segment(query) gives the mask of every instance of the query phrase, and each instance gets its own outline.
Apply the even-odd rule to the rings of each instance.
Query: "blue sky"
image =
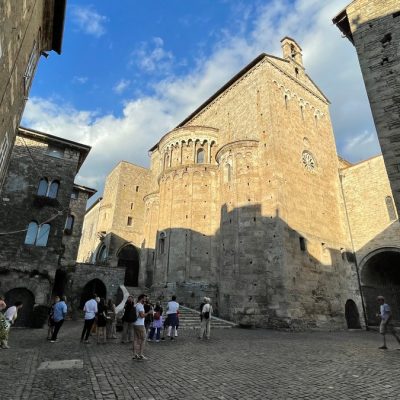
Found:
[[[78,182],[102,191],[105,176],[122,159],[144,166],[149,164],[147,151],[159,138],[176,125],[249,62],[262,52],[281,56],[280,39],[287,35],[295,38],[303,48],[306,71],[331,100],[331,114],[339,153],[352,161],[358,161],[380,152],[355,50],[348,40],[343,39],[331,20],[350,0],[201,0],[103,1],[68,0],[62,55],[52,53],[48,59],[41,58],[23,118],[23,125],[88,144],[93,148],[78,177]]]

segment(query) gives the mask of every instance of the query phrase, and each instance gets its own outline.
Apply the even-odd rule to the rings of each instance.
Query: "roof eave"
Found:
[[[54,3],[53,29],[52,43],[52,47],[51,49],[55,51],[59,54],[61,54],[64,28],[65,15],[66,9],[66,0],[55,0]]]

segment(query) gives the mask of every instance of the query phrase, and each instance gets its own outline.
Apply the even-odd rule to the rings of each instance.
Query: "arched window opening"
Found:
[[[228,183],[231,181],[231,168],[232,168],[230,164],[228,162],[226,165],[225,163],[224,174],[224,180],[227,184]]]
[[[197,154],[196,163],[204,163],[204,149],[200,148],[199,150],[198,148]]]
[[[302,104],[300,107],[300,108],[302,120],[304,120],[304,108]]]
[[[55,180],[53,181],[52,181],[49,188],[48,195],[47,197],[55,199],[56,198],[57,198],[59,187],[59,181]]]
[[[72,233],[74,222],[74,216],[72,215],[68,215],[66,221],[64,233],[70,235]]]
[[[385,199],[389,220],[392,221],[396,220],[397,218],[394,206],[393,200],[391,196],[387,196]]]
[[[35,244],[37,246],[43,247],[47,246],[48,239],[50,231],[50,224],[44,224],[39,227]]]
[[[165,154],[164,159],[164,169],[167,169],[169,166],[169,154]]]
[[[38,196],[46,196],[47,194],[48,186],[48,182],[47,178],[43,177],[42,179],[41,177],[38,188],[37,193]]]
[[[284,99],[285,103],[285,107],[287,110],[288,106],[288,95],[285,94]]]
[[[37,222],[33,221],[31,221],[28,226],[28,229],[26,234],[25,241],[24,243],[30,245],[34,245],[35,243],[38,231],[38,226]]]
[[[107,249],[105,245],[102,245],[102,246],[99,251],[97,259],[99,260],[97,261],[104,262],[106,260],[107,256]]]
[[[165,238],[166,236],[164,232],[161,232],[159,236],[159,254],[164,254],[165,250]]]

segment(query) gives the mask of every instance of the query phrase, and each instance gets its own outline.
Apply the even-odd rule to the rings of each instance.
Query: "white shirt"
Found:
[[[171,300],[171,301],[168,302],[167,309],[167,314],[176,314],[179,309],[179,303],[176,302]]]
[[[385,303],[386,304],[381,305],[380,308],[380,314],[383,321],[387,321],[389,318],[391,314],[391,310],[389,305]]]
[[[6,311],[4,315],[7,320],[13,322],[14,318],[14,316],[17,312],[17,310],[16,306],[10,306]]]
[[[84,306],[85,316],[85,320],[94,319],[96,314],[98,310],[97,302],[95,299],[91,299],[86,302]]]
[[[141,312],[145,313],[144,312],[144,305],[141,303],[137,303],[135,307],[136,308],[136,312],[137,318],[135,322],[134,323],[135,326],[144,326],[144,324],[145,318],[141,318],[139,314]]]
[[[203,306],[202,311],[203,315],[204,313],[209,312],[211,316],[212,312],[212,308],[210,304],[208,303],[207,303]]]

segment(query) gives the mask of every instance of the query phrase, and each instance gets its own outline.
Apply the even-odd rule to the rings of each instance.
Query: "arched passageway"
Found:
[[[376,300],[377,296],[381,295],[385,297],[385,301],[391,306],[393,318],[393,321],[400,322],[400,251],[390,250],[378,252],[367,259],[361,270],[361,281],[362,291],[366,308],[367,318],[369,325],[377,325],[379,321],[376,316],[379,311],[379,307]]]
[[[89,281],[84,287],[81,294],[80,304],[80,308],[83,309],[83,307],[86,301],[92,298],[92,295],[95,294],[99,297],[102,298],[107,299],[107,292],[106,288],[104,284],[101,280],[97,279],[92,279],[94,280]]]
[[[67,282],[67,272],[63,270],[59,269],[58,268],[55,275],[55,279],[53,287],[52,294],[54,296],[63,296],[65,291],[65,289]]]
[[[122,248],[118,255],[118,267],[125,267],[125,274],[124,285],[134,287],[138,286],[139,269],[140,263],[139,251],[132,245],[127,245]]]
[[[345,308],[345,316],[347,324],[348,329],[361,329],[360,318],[358,309],[356,303],[352,300],[350,299],[346,301]]]
[[[18,311],[18,317],[16,321],[14,326],[19,327],[32,327],[33,309],[35,302],[35,297],[31,291],[25,288],[15,288],[8,291],[5,295],[5,301],[8,306],[13,306],[15,302],[20,301],[23,303],[23,307]]]

